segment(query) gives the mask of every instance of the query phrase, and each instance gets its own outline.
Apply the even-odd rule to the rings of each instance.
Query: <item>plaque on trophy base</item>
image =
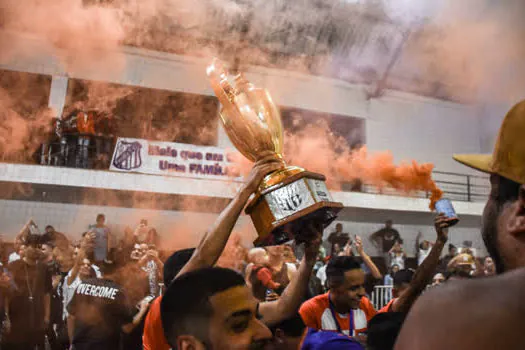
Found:
[[[259,236],[254,242],[254,246],[264,246],[282,244],[293,239],[298,243],[307,240],[308,236],[302,236],[301,233],[308,233],[310,222],[320,223],[324,228],[336,218],[343,205],[333,201],[325,183],[325,176],[307,171],[302,171],[293,175],[284,177],[281,181],[257,193],[247,206],[246,213],[250,215]]]

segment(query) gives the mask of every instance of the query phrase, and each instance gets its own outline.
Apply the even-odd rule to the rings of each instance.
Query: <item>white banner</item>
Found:
[[[143,139],[123,138],[118,138],[110,166],[110,170],[123,172],[134,172],[148,174],[175,176],[195,177],[220,179],[233,178],[237,176],[232,163],[228,161],[227,152],[221,148],[169,142],[148,141]]]

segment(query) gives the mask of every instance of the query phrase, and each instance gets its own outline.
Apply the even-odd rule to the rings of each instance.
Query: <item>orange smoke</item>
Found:
[[[332,133],[324,120],[318,123],[306,125],[301,131],[292,133],[286,132],[284,137],[285,143],[285,152],[284,157],[288,164],[302,167],[310,171],[320,173],[326,176],[328,185],[331,189],[340,190],[343,184],[355,184],[359,182],[376,187],[381,191],[387,188],[393,189],[402,194],[409,195],[418,192],[428,192],[430,196],[430,208],[434,209],[435,202],[441,198],[442,192],[432,179],[433,163],[427,163],[419,164],[414,161],[409,162],[405,161],[397,165],[394,162],[392,153],[388,151],[369,153],[365,145],[352,151],[349,146],[347,140]],[[239,154],[230,157],[236,164],[242,174],[248,174],[252,164]]]

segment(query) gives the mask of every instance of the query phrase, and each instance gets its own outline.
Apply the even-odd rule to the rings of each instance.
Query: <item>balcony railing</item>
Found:
[[[479,176],[464,174],[450,172],[434,171],[433,174],[433,178],[439,188],[444,192],[443,196],[451,200],[458,201],[478,202],[486,200],[489,194],[490,188],[488,176]],[[364,185],[361,188],[361,192],[376,194],[395,195],[400,195],[399,192],[391,188],[378,189],[376,186]],[[411,193],[408,195],[419,198],[430,198],[430,193],[421,191],[419,192]]]
[[[42,150],[40,161],[42,165],[49,165],[71,167],[75,168],[106,169],[109,167],[109,161],[112,151],[112,140],[101,138],[97,139],[88,146],[80,145],[75,142],[70,144],[60,143],[54,143],[44,146]],[[487,198],[490,188],[488,176],[479,176],[449,172],[433,171],[433,178],[437,185],[444,193],[444,197],[456,201],[465,201],[472,202],[483,201]],[[407,196],[391,188],[384,188],[380,189],[374,186],[363,184],[359,185],[353,184],[343,184],[342,191],[349,192],[361,192],[374,194],[395,195],[400,195]],[[430,193],[421,191],[420,192],[410,193],[409,196],[420,198],[429,198]]]

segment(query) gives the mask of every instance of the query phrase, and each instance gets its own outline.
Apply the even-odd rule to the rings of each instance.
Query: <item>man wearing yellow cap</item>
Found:
[[[468,166],[490,174],[491,192],[483,214],[482,235],[487,249],[494,261],[499,276],[491,278],[455,282],[428,292],[416,302],[404,324],[396,344],[395,350],[472,349],[525,349],[525,335],[523,331],[523,318],[525,314],[525,302],[523,298],[525,290],[525,100],[512,107],[506,116],[501,127],[493,155],[455,155],[454,159]]]

